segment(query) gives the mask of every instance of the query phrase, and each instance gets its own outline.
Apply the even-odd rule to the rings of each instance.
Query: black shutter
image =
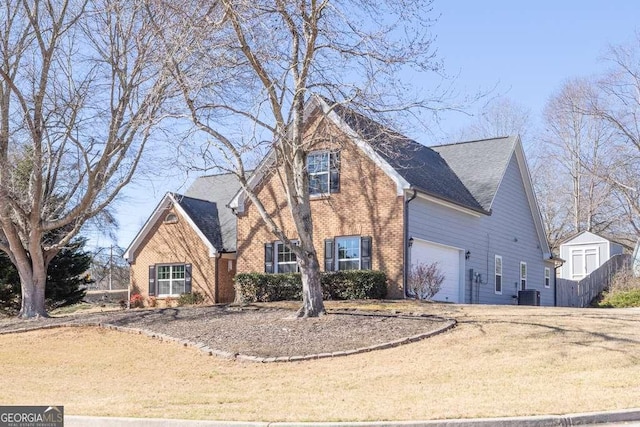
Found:
[[[272,243],[265,243],[264,268],[265,273],[273,273],[274,271],[274,254],[273,252],[274,248],[274,244]]]
[[[192,291],[192,264],[186,264],[185,267],[185,293],[191,293]]]
[[[330,153],[330,193],[338,193],[340,190],[340,152]]]
[[[371,247],[372,241],[371,237],[361,237],[361,270],[371,270]]]
[[[325,271],[334,271],[334,239],[325,239],[324,244],[324,267]]]
[[[155,265],[150,265],[149,267],[148,288],[149,286],[148,292],[148,296],[152,296],[156,295],[156,282]]]

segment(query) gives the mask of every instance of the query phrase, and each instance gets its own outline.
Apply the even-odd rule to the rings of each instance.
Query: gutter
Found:
[[[404,229],[403,262],[403,294],[406,299],[408,297],[407,292],[407,282],[409,274],[409,267],[408,263],[409,247],[409,203],[417,197],[417,190],[413,188],[413,193],[411,197],[405,200],[404,213]]]

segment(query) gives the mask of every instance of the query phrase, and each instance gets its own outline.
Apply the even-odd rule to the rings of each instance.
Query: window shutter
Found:
[[[192,291],[192,264],[186,264],[185,267],[185,293],[191,293]]]
[[[325,239],[324,244],[324,267],[325,271],[335,271],[334,264],[334,239]]]
[[[264,267],[265,274],[266,273],[273,273],[274,271],[274,262],[273,264],[274,258],[274,254],[273,252],[274,248],[274,244],[272,243],[265,243]]]
[[[371,247],[372,241],[371,237],[361,237],[361,270],[371,270]]]
[[[338,193],[340,190],[340,152],[330,153],[330,193]]]
[[[154,265],[150,265],[149,267],[148,288],[148,296],[152,296],[156,295],[156,279],[155,270],[156,266]]]

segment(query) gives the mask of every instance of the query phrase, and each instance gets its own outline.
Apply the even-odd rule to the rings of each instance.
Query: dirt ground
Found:
[[[260,306],[233,307],[227,306],[185,307],[123,311],[111,311],[100,313],[81,313],[70,316],[62,316],[30,321],[11,319],[0,319],[0,333],[24,328],[31,329],[43,325],[97,323],[147,330],[175,338],[203,344],[209,348],[234,354],[241,354],[266,358],[273,357],[302,356],[352,350],[369,347],[423,334],[439,329],[445,324],[445,319],[424,314],[396,313],[339,309],[330,310],[327,315],[311,319],[300,319],[295,317],[295,305],[282,304],[276,307]]]

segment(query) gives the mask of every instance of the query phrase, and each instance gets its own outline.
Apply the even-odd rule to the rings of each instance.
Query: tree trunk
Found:
[[[320,266],[313,241],[313,225],[310,205],[307,194],[306,203],[302,203],[296,204],[291,207],[292,215],[300,241],[298,260],[298,264],[301,272],[302,286],[303,305],[298,312],[298,317],[317,317],[325,314],[325,310],[322,297],[323,297],[321,285]],[[302,186],[308,185],[306,179],[302,178]]]
[[[309,256],[300,263],[300,268],[302,283],[303,306],[300,309],[297,314],[298,317],[316,317],[326,314],[322,297],[322,293],[320,271],[320,267],[314,251],[313,256]]]
[[[34,262],[27,262],[16,262],[21,282],[22,295],[21,308],[18,317],[23,318],[40,318],[49,317],[46,311],[45,302],[45,290],[47,265],[39,265]]]

